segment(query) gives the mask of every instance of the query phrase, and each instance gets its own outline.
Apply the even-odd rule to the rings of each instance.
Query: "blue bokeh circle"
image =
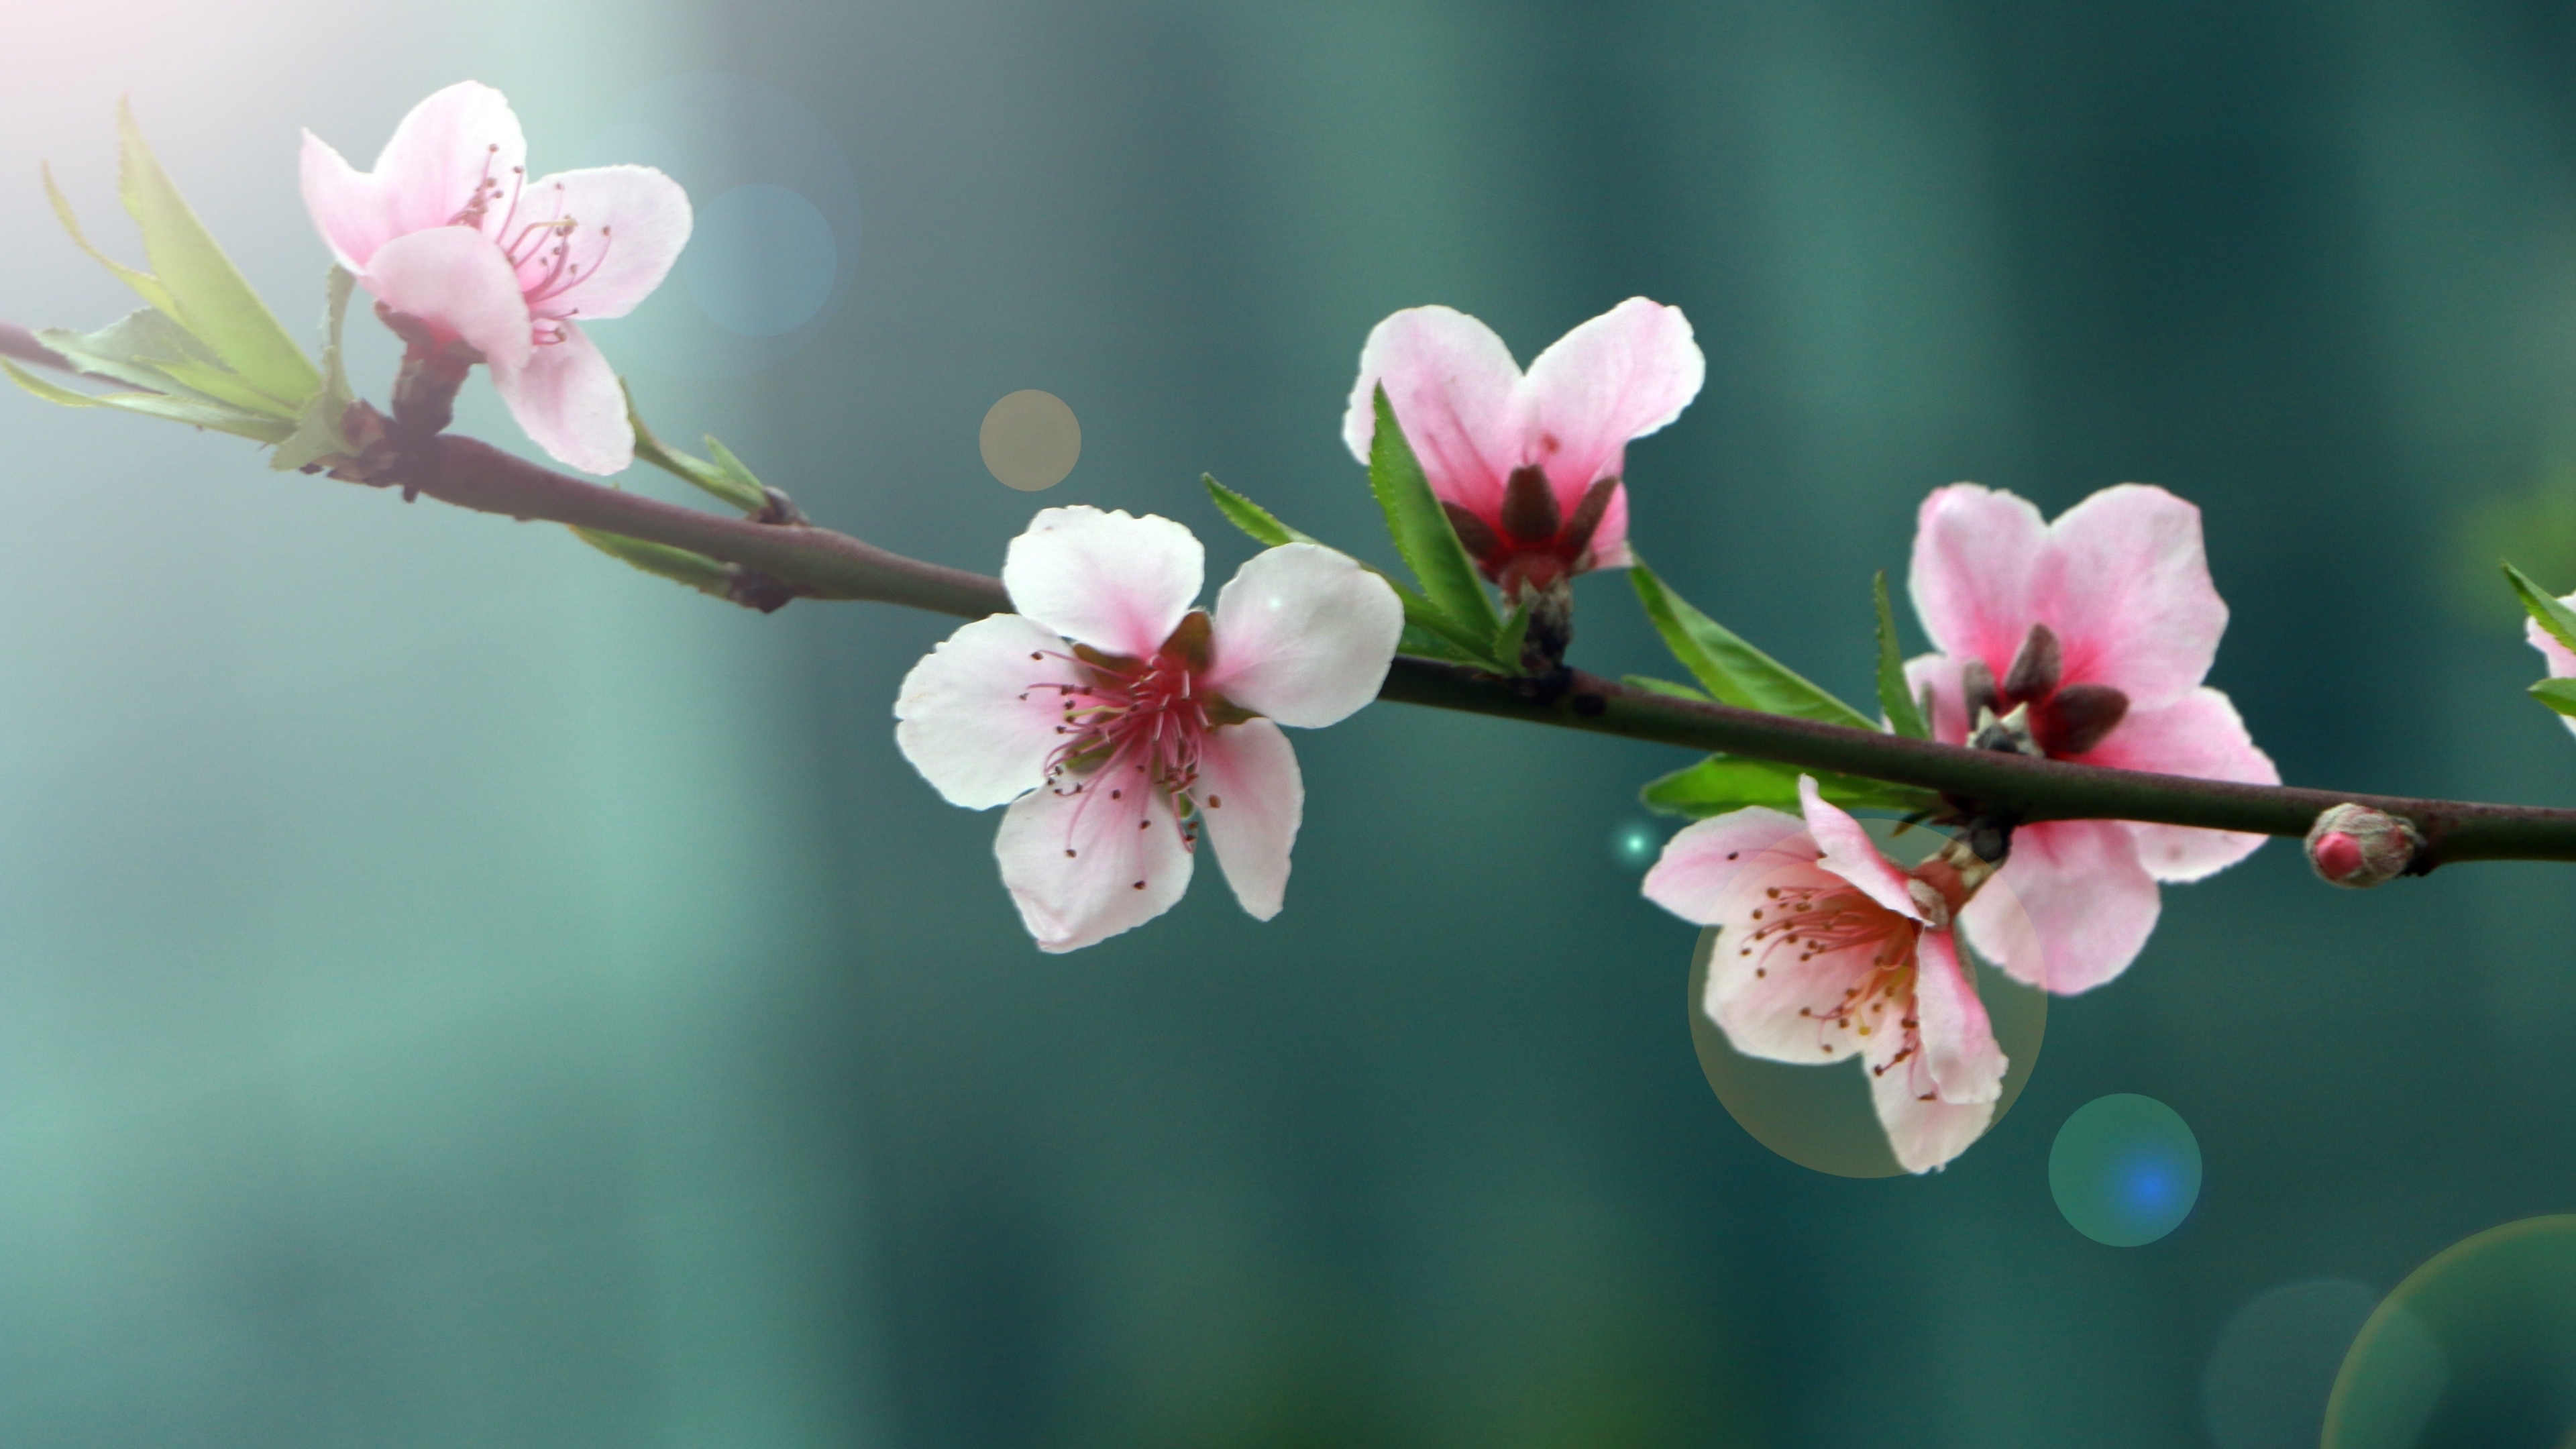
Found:
[[[2200,1195],[2203,1162],[2195,1135],[2181,1117],[2163,1103],[2146,1096],[2124,1093],[2100,1097],[2073,1112],[2061,1127],[2051,1148],[2048,1177],[2053,1198],[2069,1225],[2092,1240],[2114,1247],[2140,1246],[2164,1238],[2187,1218]]]

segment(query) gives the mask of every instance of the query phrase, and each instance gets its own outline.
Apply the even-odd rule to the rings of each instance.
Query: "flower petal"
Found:
[[[363,273],[376,250],[396,234],[385,186],[378,179],[356,170],[341,154],[307,130],[303,134],[300,167],[301,190],[310,216],[340,265],[355,273]]]
[[[1043,951],[1065,952],[1093,944],[1141,924],[1168,910],[1184,894],[1192,871],[1192,854],[1182,839],[1169,797],[1149,787],[1114,802],[1094,783],[1083,788],[1041,789],[1021,797],[1005,812],[995,845],[1002,877],[1022,915],[1022,921]]]
[[[465,80],[436,91],[407,113],[377,158],[372,173],[390,189],[398,233],[447,225],[470,204],[479,185],[490,184],[506,189],[525,165],[526,146],[521,126],[502,92],[477,82]]]
[[[1954,1105],[1998,1101],[2008,1063],[1993,1034],[1989,1016],[1959,956],[1954,936],[1948,931],[1926,931],[1917,942],[1916,1013],[1922,1058],[1941,1099]]]
[[[1911,897],[1909,876],[1882,855],[1856,818],[1823,799],[1812,776],[1800,775],[1799,791],[1807,827],[1822,851],[1817,864],[1853,885],[1882,907],[1913,920],[1922,920],[1922,913]]]
[[[1357,459],[1367,463],[1375,430],[1374,391],[1381,385],[1434,494],[1489,519],[1499,513],[1505,477],[1522,459],[1522,376],[1504,343],[1483,322],[1444,306],[1423,306],[1396,312],[1375,326],[1365,345],[1344,421],[1344,442]]]
[[[2281,780],[2275,763],[2253,743],[2243,722],[2225,693],[2204,686],[2163,707],[2130,713],[2097,748],[2081,758],[2084,763],[2234,782],[2273,785]],[[2201,879],[2250,855],[2266,839],[2264,835],[2130,822],[2142,863],[2159,882],[2186,882]]]
[[[2036,620],[2031,608],[2030,582],[2047,545],[2048,529],[2034,505],[2010,493],[1963,482],[1934,490],[1920,507],[1908,578],[1909,593],[1922,626],[1941,653],[1983,660],[2001,678]]]
[[[1795,817],[1764,807],[1750,807],[1693,823],[1667,840],[1656,865],[1648,871],[1641,891],[1648,899],[1685,920],[1702,926],[1731,925],[1748,919],[1748,912],[1758,904],[1768,876],[1787,866],[1813,866],[1821,852],[1805,825]]]
[[[2151,935],[2161,907],[2157,885],[2139,860],[2136,840],[2124,823],[2108,821],[2056,821],[2017,828],[2006,865],[1961,912],[1961,921],[1976,949],[2020,980],[2057,994],[2076,994],[2107,982],[2125,970]]]
[[[2576,652],[2571,652],[2534,619],[2525,618],[2526,637],[2544,656],[2546,672],[2551,678],[2576,677]],[[2560,722],[2576,733],[2576,717],[2560,716]],[[2576,593],[2559,601],[2576,607]]]
[[[510,267],[500,251],[470,226],[440,227],[399,236],[379,247],[362,279],[370,292],[390,309],[421,319],[441,338],[460,339],[477,350],[498,370],[523,364],[533,347],[530,319]]]
[[[1242,908],[1256,919],[1268,921],[1281,910],[1294,841],[1301,823],[1304,796],[1301,776],[1292,745],[1276,724],[1265,718],[1213,730],[1204,740],[1194,797],[1226,878]]]
[[[1017,610],[1069,638],[1111,653],[1141,659],[1153,656],[1191,607],[1203,583],[1204,548],[1185,526],[1158,516],[1132,517],[1123,511],[1105,512],[1087,505],[1043,509],[1009,546],[1001,578]]]
[[[1992,1124],[1994,1101],[1957,1105],[1941,1099],[1928,1068],[1919,1056],[1871,1075],[1872,1100],[1897,1162],[1908,1171],[1919,1174],[1941,1169],[1976,1142]]]
[[[2030,587],[2031,620],[2050,624],[2064,649],[2064,680],[2112,685],[2128,694],[2132,709],[2152,709],[2174,701],[2201,683],[2213,660],[2229,614],[2208,573],[2199,509],[2157,486],[2125,484],[2097,492],[2052,523],[2049,553]]]
[[[634,432],[625,397],[614,370],[582,330],[572,323],[557,323],[559,340],[534,348],[523,364],[493,363],[494,384],[520,426],[544,451],[570,468],[600,476],[619,473],[632,464]]]
[[[530,185],[513,227],[570,219],[576,226],[563,237],[568,278],[556,287],[551,248],[536,247],[519,267],[520,282],[533,298],[555,285],[552,295],[534,309],[547,314],[593,321],[626,315],[663,282],[691,235],[694,214],[683,187],[657,169],[631,164],[554,173]]]
[[[1625,443],[1671,424],[1695,397],[1704,382],[1705,362],[1689,323],[1679,309],[1636,296],[1579,325],[1539,355],[1527,371],[1524,453],[1512,462],[1544,465],[1562,509],[1569,515],[1593,480],[1622,472]],[[1624,525],[1614,541],[1624,540]]]
[[[1293,543],[1269,549],[1248,561],[1219,593],[1212,623],[1212,662],[1203,683],[1235,704],[1295,727],[1316,728],[1337,723],[1373,699],[1384,680],[1403,626],[1402,607],[1391,587],[1344,555],[1316,544]]]
[[[1588,569],[1627,568],[1634,562],[1627,541],[1630,507],[1623,482],[1614,492],[1591,541],[1592,559]]]
[[[1061,637],[1021,615],[999,614],[964,625],[920,660],[904,678],[895,707],[897,743],[907,760],[952,804],[979,810],[1005,804],[1043,783],[1046,762],[1062,739],[1063,693],[1050,685],[1071,682]]]
[[[1962,662],[1957,656],[1936,653],[1917,656],[1904,662],[1907,689],[1920,701],[1928,686],[1932,702],[1925,716],[1933,740],[1954,744],[1964,743],[1968,734]]]

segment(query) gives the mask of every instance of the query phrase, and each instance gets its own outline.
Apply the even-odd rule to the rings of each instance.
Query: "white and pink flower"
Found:
[[[1366,343],[1344,423],[1345,444],[1365,464],[1375,433],[1374,393],[1381,385],[1428,481],[1484,575],[1514,595],[1526,586],[1545,588],[1590,569],[1628,566],[1628,508],[1623,482],[1625,445],[1673,422],[1701,389],[1706,364],[1679,308],[1634,298],[1580,325],[1540,354],[1524,375],[1503,342],[1483,322],[1444,306],[1427,306],[1397,312],[1376,325]]]
[[[2158,487],[2128,484],[2100,491],[2050,523],[2028,502],[2007,492],[1962,483],[1935,491],[1922,506],[1909,579],[1914,606],[1938,652],[1908,662],[1910,687],[1931,690],[1933,735],[1946,743],[1968,742],[1989,710],[2028,751],[2097,765],[2247,783],[2278,784],[2279,776],[2224,694],[2203,684],[2229,615],[2208,574],[2198,509]],[[2060,994],[2084,991],[2118,976],[2142,949],[2160,913],[2159,883],[2199,880],[2248,856],[2266,837],[2168,825],[2086,820],[2020,825],[1998,880],[2009,889],[2013,910],[1990,892],[1965,906],[1961,922],[1976,948],[2022,980]]]
[[[908,673],[895,708],[902,752],[950,803],[977,809],[1008,805],[995,845],[1003,879],[1039,947],[1055,953],[1084,947],[1154,919],[1184,894],[1201,832],[1213,844],[1240,905],[1264,921],[1280,911],[1303,806],[1302,775],[1281,724],[1312,729],[1339,722],[1376,696],[1403,624],[1393,589],[1339,552],[1298,542],[1259,553],[1219,592],[1213,614],[1192,609],[1203,582],[1204,548],[1184,526],[1166,519],[1076,506],[1043,510],[1011,545],[1001,577],[1016,610],[963,626]]]
[[[1812,778],[1800,779],[1805,821],[1760,806],[1697,822],[1674,836],[1644,883],[1647,897],[1688,921],[1719,928],[1701,1007],[1744,1055],[1799,1064],[1831,1064],[1859,1054],[1867,1067],[1874,1106],[1899,1164],[1915,1174],[1939,1169],[1968,1148],[1990,1125],[2008,1064],[1949,928],[1966,892],[1956,871],[1938,857],[1908,873],[1882,855],[1855,818],[1822,799]]]
[[[693,212],[681,186],[654,168],[627,165],[567,171],[529,181],[521,126],[500,91],[468,81],[430,95],[404,118],[368,173],[356,171],[334,148],[305,133],[301,183],[308,211],[335,255],[387,309],[416,319],[439,345],[463,344],[490,364],[495,385],[516,420],[547,453],[570,467],[596,474],[618,473],[632,462],[632,432],[617,375],[583,331],[582,323],[626,315],[663,281],[690,236]]]

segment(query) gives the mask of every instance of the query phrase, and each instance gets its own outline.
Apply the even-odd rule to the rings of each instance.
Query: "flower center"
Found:
[[[613,228],[605,225],[590,229],[595,245],[582,236],[584,229],[577,217],[565,214],[564,188],[559,181],[550,189],[553,215],[545,220],[520,221],[526,179],[524,166],[512,166],[506,182],[493,174],[499,147],[488,145],[483,171],[466,203],[451,218],[449,224],[475,227],[493,239],[511,265],[532,318],[534,343],[547,346],[565,341],[565,325],[581,310],[566,295],[587,277],[595,275],[610,250]],[[486,227],[495,207],[502,208],[498,221]]]
[[[1483,517],[1454,503],[1442,504],[1464,546],[1486,576],[1515,598],[1526,588],[1545,588],[1585,569],[1591,552],[1591,544],[1620,481],[1614,476],[1593,481],[1571,515],[1564,514],[1543,468],[1528,464],[1510,473],[1499,509],[1492,518]]]
[[[2047,625],[2034,623],[2001,682],[1984,661],[1972,659],[1963,667],[1964,700],[1971,740],[1985,747],[1983,711],[2008,720],[2016,709],[2025,709],[2027,744],[2018,746],[2054,758],[2081,756],[2099,746],[2122,722],[2130,704],[2125,693],[2114,687],[2091,683],[2062,684],[2064,650]],[[2009,742],[2000,746],[2008,750],[2017,746]]]
[[[1780,886],[1765,888],[1766,903],[1752,912],[1753,929],[1743,937],[1738,954],[1756,958],[1756,977],[1766,977],[1785,951],[1793,953],[1785,965],[1798,966],[1822,956],[1869,950],[1868,964],[1859,980],[1845,988],[1840,1000],[1824,1008],[1801,1007],[1799,1014],[1818,1022],[1820,1050],[1834,1050],[1827,1033],[1848,1032],[1865,1038],[1888,1026],[1892,1006],[1897,1029],[1907,1032],[1906,1043],[1886,1067],[1913,1053],[1915,950],[1921,924],[1876,903],[1854,887]]]
[[[1062,703],[1061,741],[1045,764],[1048,787],[1060,795],[1085,795],[1084,809],[1133,805],[1141,823],[1151,823],[1144,805],[1155,791],[1171,800],[1185,847],[1194,847],[1197,833],[1195,788],[1205,737],[1212,728],[1250,717],[1225,699],[1200,687],[1197,676],[1209,665],[1209,620],[1205,612],[1191,611],[1149,660],[1112,655],[1081,645],[1059,658],[1072,665],[1077,681],[1034,684],[1031,691],[1055,690]]]

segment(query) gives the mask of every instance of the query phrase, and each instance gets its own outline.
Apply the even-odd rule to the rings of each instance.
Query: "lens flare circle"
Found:
[[[2094,1099],[2069,1116],[2053,1142],[2048,1166],[2051,1194],[2069,1225],[2096,1242],[2115,1247],[2143,1246],[2165,1237],[2185,1220],[2196,1203],[2202,1183],[2202,1159],[2196,1138],[2179,1114],[2154,1098],[2121,1092]]]

